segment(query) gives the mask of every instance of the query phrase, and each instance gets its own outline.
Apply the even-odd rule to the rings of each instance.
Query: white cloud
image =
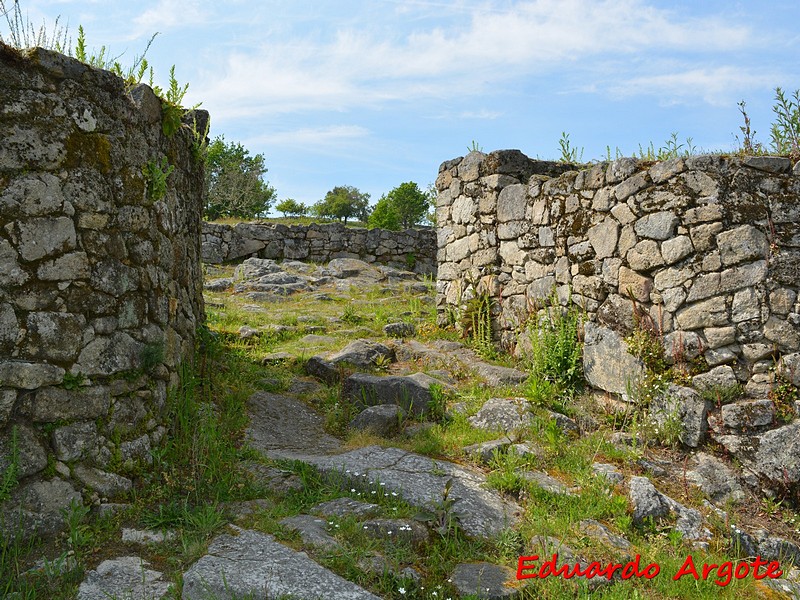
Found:
[[[300,148],[307,150],[321,149],[345,145],[353,141],[367,137],[370,133],[368,129],[360,126],[344,125],[333,125],[319,128],[302,128],[290,131],[281,131],[267,134],[245,140],[245,145]]]
[[[143,12],[133,19],[134,29],[130,37],[135,39],[143,35],[152,35],[153,32],[173,29],[180,26],[193,25],[209,22],[211,14],[203,5],[201,0],[158,0],[156,4]]]
[[[582,78],[586,87],[595,84],[591,61],[596,58],[615,57],[624,65],[640,53],[723,53],[730,48],[743,49],[753,42],[749,28],[728,22],[721,17],[694,18],[652,6],[645,0],[533,0],[513,3],[502,9],[487,4],[473,5],[458,4],[460,11],[469,10],[467,18],[447,19],[425,29],[410,30],[383,23],[360,23],[358,28],[350,21],[327,37],[321,33],[301,39],[266,38],[259,48],[234,50],[204,81],[198,81],[194,88],[218,118],[315,110],[341,110],[374,107],[386,102],[470,95],[513,83],[522,76],[550,76],[560,73]],[[402,7],[405,14],[419,5],[428,10],[436,2],[420,2]],[[634,74],[626,71],[614,75],[622,80],[634,81]],[[670,78],[670,73],[654,72],[649,79]],[[159,0],[163,6],[177,0]],[[701,94],[701,98],[717,97],[713,94]]]
[[[695,101],[698,97],[710,105],[729,107],[747,92],[756,89],[773,86],[775,81],[780,81],[780,76],[776,73],[762,69],[756,70],[745,68],[725,66],[712,68],[696,68],[650,76],[635,77],[611,86],[609,91],[618,96],[647,95],[659,97],[664,104],[672,104]]]

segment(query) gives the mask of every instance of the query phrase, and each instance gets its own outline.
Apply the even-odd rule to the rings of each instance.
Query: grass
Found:
[[[544,409],[558,408],[578,415],[586,402],[570,381],[574,374],[558,372],[577,364],[572,344],[578,337],[578,317],[551,311],[554,322],[539,321],[556,342],[541,345],[539,357],[557,366],[534,374],[523,386],[491,388],[478,381],[455,359],[444,364],[406,363],[385,365],[382,370],[392,374],[437,368],[447,369],[457,382],[436,392],[435,419],[412,434],[386,438],[347,431],[353,411],[341,398],[338,386],[313,385],[299,396],[327,417],[327,430],[346,437],[346,448],[377,444],[402,448],[442,460],[468,463],[463,447],[498,438],[502,433],[476,429],[468,421],[490,397],[526,397],[534,404],[533,422],[526,428],[509,434],[510,441],[527,441],[541,448],[535,455],[521,457],[511,453],[497,453],[490,465],[472,465],[486,472],[489,486],[518,502],[524,508],[519,526],[488,540],[468,540],[457,527],[433,531],[428,543],[417,545],[368,536],[355,518],[328,519],[327,530],[341,545],[335,552],[306,547],[298,536],[280,524],[282,518],[306,513],[319,502],[345,496],[378,504],[380,517],[413,519],[423,514],[375,482],[355,487],[335,475],[324,475],[302,462],[267,460],[245,444],[246,400],[257,389],[283,393],[302,375],[302,362],[312,354],[337,349],[365,333],[382,340],[381,324],[402,319],[416,324],[420,340],[453,339],[453,332],[438,330],[428,296],[403,293],[387,296],[375,289],[332,293],[328,302],[306,292],[282,298],[279,303],[258,304],[226,293],[207,294],[207,329],[200,331],[203,351],[192,369],[183,369],[181,384],[169,397],[170,432],[166,444],[154,452],[154,469],[145,471],[129,499],[130,509],[106,519],[93,519],[73,509],[67,535],[47,545],[14,543],[0,544],[0,591],[24,598],[72,598],[86,571],[95,568],[102,559],[135,551],[175,583],[171,598],[180,598],[181,574],[206,551],[211,539],[233,522],[268,533],[383,598],[458,598],[450,578],[456,564],[473,561],[486,561],[516,569],[517,557],[532,553],[531,537],[544,535],[558,539],[582,556],[606,563],[624,560],[622,554],[581,533],[579,522],[593,518],[630,541],[643,563],[658,562],[663,573],[653,580],[633,579],[591,592],[593,598],[729,598],[767,596],[751,579],[723,587],[689,578],[670,579],[690,553],[698,563],[725,561],[725,548],[716,540],[707,553],[694,550],[671,533],[666,523],[639,527],[633,526],[625,489],[610,486],[592,474],[592,462],[613,462],[625,475],[642,474],[635,460],[658,449],[620,449],[608,441],[618,423],[612,421],[577,439],[566,436]],[[588,596],[586,583],[550,578],[530,581],[519,597],[554,599]],[[175,531],[174,539],[134,550],[119,543],[122,526]],[[303,483],[282,492],[256,480],[243,468],[246,460],[273,467]],[[567,496],[546,492],[521,475],[526,469],[544,471],[577,491]],[[663,491],[686,505],[698,506],[698,495],[676,482]],[[237,520],[228,503],[265,498],[264,506]],[[264,355],[286,351],[296,358],[277,364],[261,364]],[[50,566],[24,577],[33,560],[44,554],[50,557]],[[795,515],[783,505],[767,518],[789,524]],[[433,517],[438,523],[447,522],[448,498],[443,498]],[[308,330],[332,338],[316,345],[303,342]],[[746,509],[729,506],[730,521],[746,520]],[[381,554],[390,570],[369,568],[369,559]],[[245,324],[261,334],[242,340],[237,332]],[[418,583],[401,573],[410,566],[422,576]],[[520,368],[527,365],[501,355],[502,363]],[[664,449],[674,461],[682,460],[677,449]],[[464,403],[462,412],[448,410],[456,403]]]

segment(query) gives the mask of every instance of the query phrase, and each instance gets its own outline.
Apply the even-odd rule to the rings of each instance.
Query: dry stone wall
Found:
[[[716,411],[690,392],[677,390],[668,405],[692,424],[683,440],[696,447],[709,426],[716,432],[716,439],[755,470],[777,481],[800,482],[800,461],[797,457],[797,422],[764,434],[776,424],[775,404],[768,397],[777,371],[797,386],[800,382],[800,165],[779,157],[694,156],[653,163],[629,158],[579,167],[532,161],[516,150],[474,154],[442,164],[437,180],[438,262],[437,300],[441,318],[463,311],[467,300],[476,293],[488,293],[493,299],[493,325],[499,341],[510,348],[523,348],[527,320],[554,294],[562,305],[574,303],[586,311],[583,369],[592,386],[624,397],[628,385],[641,377],[643,365],[628,353],[624,339],[638,323],[650,323],[662,337],[667,360],[700,360],[706,372],[694,376],[694,386],[743,384],[752,399]]]
[[[195,332],[203,317],[200,259],[200,216],[203,204],[203,167],[193,151],[196,137],[187,125],[169,137],[162,132],[162,102],[143,84],[129,91],[119,77],[42,48],[22,53],[0,44],[0,259],[0,474],[17,461],[20,484],[1,512],[0,528],[22,525],[23,529],[46,532],[58,526],[58,508],[73,499],[111,497],[131,488],[130,471],[151,460],[150,450],[164,434],[163,411],[169,387],[178,383],[179,364],[193,357]],[[161,190],[157,181],[158,173],[168,174]],[[197,111],[195,119],[206,122],[208,114]]]
[[[213,223],[203,223],[202,254],[205,263],[219,263],[253,257],[278,260],[297,260],[320,263],[325,263],[338,258],[351,258],[412,270],[421,274],[436,274],[436,239],[434,230],[426,228],[393,231],[378,229],[348,228],[339,223],[300,225],[241,223],[233,226]]]

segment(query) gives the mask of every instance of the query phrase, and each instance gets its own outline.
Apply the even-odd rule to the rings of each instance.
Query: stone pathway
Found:
[[[304,553],[297,552],[279,543],[270,535],[250,530],[239,530],[238,535],[223,534],[213,540],[206,555],[201,558],[183,575],[183,600],[227,600],[235,598],[278,598],[284,595],[297,600],[317,600],[321,598],[336,598],[340,600],[380,600],[375,595],[329,571],[312,560]]]
[[[439,461],[396,448],[384,448],[377,446],[369,446],[338,455],[311,459],[310,462],[325,472],[339,473],[354,485],[382,485],[387,492],[395,492],[412,505],[423,509],[434,510],[443,506],[445,498],[445,487],[451,482],[447,497],[448,503],[452,500],[452,506],[449,510],[466,534],[476,537],[490,537],[517,523],[521,509],[517,504],[507,500],[497,493],[486,488],[486,477],[482,474],[447,461]]]

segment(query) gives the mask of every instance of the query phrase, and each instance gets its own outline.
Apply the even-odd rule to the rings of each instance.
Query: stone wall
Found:
[[[800,346],[800,305],[797,292],[800,281],[800,168],[785,158],[696,156],[651,163],[628,158],[576,168],[530,160],[517,151],[500,151],[487,155],[476,153],[442,164],[437,181],[438,262],[438,305],[441,311],[462,305],[478,287],[495,298],[495,329],[502,342],[513,347],[531,312],[555,292],[563,305],[570,301],[585,309],[590,322],[586,329],[585,365],[590,383],[613,393],[624,393],[626,372],[608,376],[598,365],[624,350],[620,338],[630,332],[637,319],[649,317],[663,334],[668,357],[682,353],[687,358],[702,356],[708,369],[723,366],[728,380],[742,382],[753,396],[765,396],[769,388],[769,370],[781,356],[794,356]]]
[[[110,497],[130,489],[136,466],[152,461],[150,450],[164,434],[163,411],[169,387],[177,383],[180,363],[193,357],[195,332],[203,317],[200,259],[200,216],[203,204],[203,165],[196,157],[194,132],[186,125],[169,137],[162,132],[162,102],[144,84],[128,90],[120,78],[56,53],[39,49],[21,53],[0,44],[0,271],[0,474],[8,469],[17,448],[20,484],[2,514],[6,528],[18,524],[45,532],[58,526],[58,508],[73,499]],[[170,171],[160,191],[157,178],[161,171]],[[206,122],[208,114],[198,111],[193,117]]]
[[[241,223],[233,226],[203,222],[202,256],[205,263],[219,263],[253,257],[281,260],[297,260],[322,263],[338,258],[353,258],[412,270],[421,274],[436,274],[436,240],[434,230],[425,228],[396,231],[377,229],[348,228],[339,223],[300,225]]]

